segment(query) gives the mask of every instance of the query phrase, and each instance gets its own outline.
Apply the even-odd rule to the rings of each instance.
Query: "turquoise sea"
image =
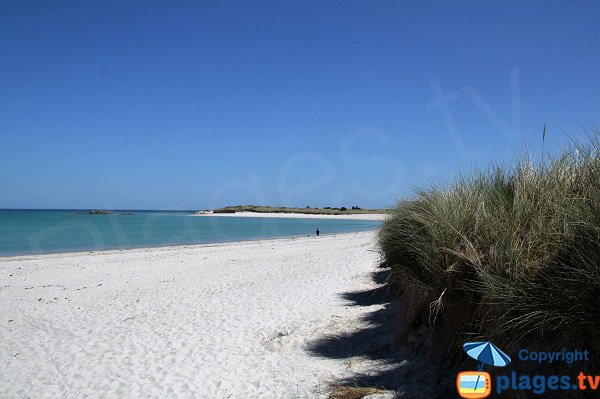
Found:
[[[272,218],[254,218],[222,216],[200,217],[193,217],[191,211],[112,211],[107,215],[93,215],[81,213],[77,210],[0,210],[0,256],[5,256],[131,248],[212,243],[261,239],[282,237],[305,236],[314,232],[318,226],[322,234],[327,234],[371,230],[378,228],[381,222],[375,221],[322,219]]]

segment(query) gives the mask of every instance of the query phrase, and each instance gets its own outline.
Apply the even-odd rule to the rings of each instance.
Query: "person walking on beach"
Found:
[[[316,231],[316,235],[319,236],[320,235],[320,231],[318,227],[317,227]]]

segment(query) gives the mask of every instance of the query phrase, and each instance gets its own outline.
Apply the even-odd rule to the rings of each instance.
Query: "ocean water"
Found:
[[[381,222],[377,221],[323,219],[221,217],[217,216],[205,217],[196,217],[190,216],[192,212],[150,211],[113,211],[108,215],[97,215],[81,214],[76,210],[0,210],[0,256],[5,256],[147,247],[210,243],[251,240],[281,237],[304,236],[313,234],[318,226],[322,234],[327,234],[371,230],[378,228]]]

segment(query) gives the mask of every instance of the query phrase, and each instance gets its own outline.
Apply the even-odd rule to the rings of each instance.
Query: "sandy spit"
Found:
[[[248,212],[237,212],[232,214],[222,213],[216,214],[212,213],[200,214],[194,214],[191,216],[212,217],[253,217],[276,218],[286,218],[329,219],[352,220],[384,220],[390,215],[384,214],[359,214],[337,215],[315,214],[284,213],[270,213]]]

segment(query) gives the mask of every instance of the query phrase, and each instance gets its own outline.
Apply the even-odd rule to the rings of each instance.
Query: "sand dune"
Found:
[[[374,307],[349,307],[339,293],[373,287],[368,275],[375,267],[380,255],[374,249],[374,232],[211,245],[4,258],[0,258],[0,398],[43,397],[269,398],[323,397],[327,382],[355,371],[358,363],[350,365],[346,359],[329,359],[312,356],[306,350],[310,342],[326,334],[357,329],[359,316]]]

